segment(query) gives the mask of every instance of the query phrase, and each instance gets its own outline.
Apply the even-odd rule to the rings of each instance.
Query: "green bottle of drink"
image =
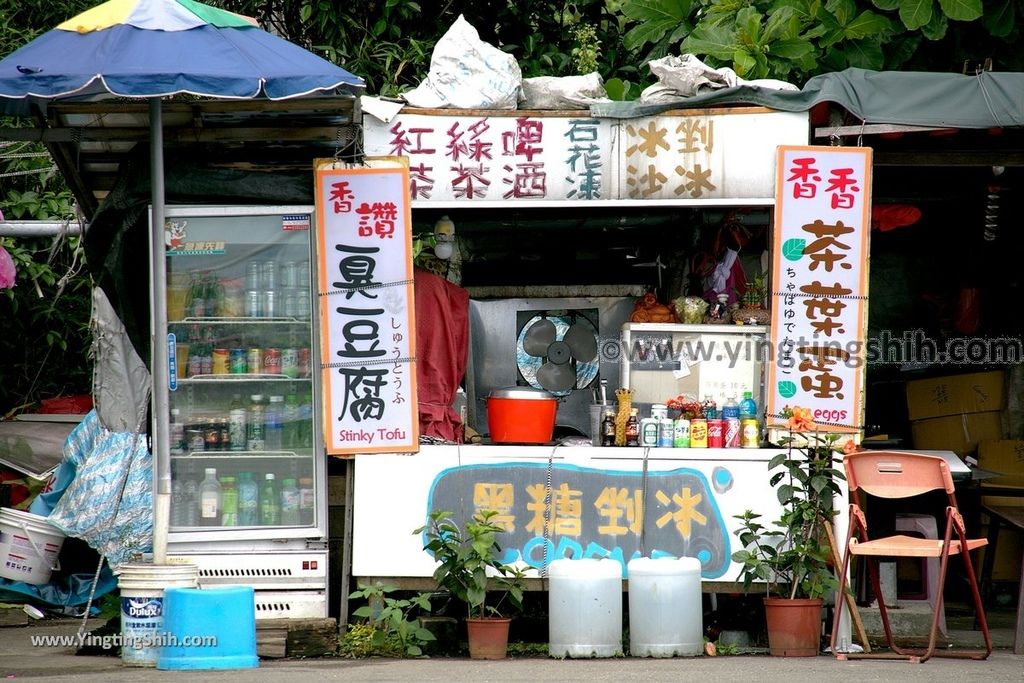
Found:
[[[280,500],[275,480],[275,475],[272,473],[267,473],[260,494],[260,525],[265,526],[275,526],[280,524]]]

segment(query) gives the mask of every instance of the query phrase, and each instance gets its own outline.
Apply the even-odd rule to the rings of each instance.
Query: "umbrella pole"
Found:
[[[168,385],[168,358],[165,291],[166,281],[166,256],[164,248],[165,196],[163,154],[163,135],[161,101],[159,97],[149,98],[151,185],[151,323],[151,368],[153,383],[152,439],[154,476],[153,562],[157,565],[166,564],[171,495],[171,480],[168,431],[169,399],[166,389]]]

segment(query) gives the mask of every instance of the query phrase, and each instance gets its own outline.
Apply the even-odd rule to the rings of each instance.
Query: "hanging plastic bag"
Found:
[[[521,96],[522,82],[521,71],[515,57],[481,40],[476,29],[460,15],[435,46],[427,78],[415,89],[403,95],[411,106],[426,108],[499,109],[515,109]]]

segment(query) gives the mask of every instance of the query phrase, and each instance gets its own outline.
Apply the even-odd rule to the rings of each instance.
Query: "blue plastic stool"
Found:
[[[230,586],[209,589],[182,588],[167,588],[164,593],[164,628],[167,641],[161,649],[157,659],[156,668],[162,670],[238,669],[257,667],[254,589],[250,586]]]

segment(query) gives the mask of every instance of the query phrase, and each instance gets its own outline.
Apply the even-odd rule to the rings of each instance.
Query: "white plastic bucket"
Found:
[[[549,656],[562,658],[614,657],[622,655],[622,565],[616,559],[578,559],[580,560],[561,559],[553,561],[549,567]]]
[[[45,584],[49,582],[52,570],[57,569],[57,560],[65,535],[42,516],[9,508],[0,508],[0,576],[5,578],[30,584]]]
[[[630,654],[636,657],[698,656],[703,652],[701,565],[699,560],[691,557],[665,558],[635,558],[627,564],[628,587]]]
[[[122,663],[128,666],[155,667],[163,637],[163,611],[164,589],[169,587],[198,588],[198,566],[191,564],[161,565],[147,564],[124,564],[119,567],[118,572],[121,608],[121,641]]]

